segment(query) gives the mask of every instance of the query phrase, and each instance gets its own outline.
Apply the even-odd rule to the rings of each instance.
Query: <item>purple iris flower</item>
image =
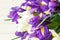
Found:
[[[26,0],[28,3],[28,1],[33,2],[39,2],[43,0]]]
[[[12,21],[18,23],[19,14],[18,16],[17,12],[23,12],[27,10],[20,8],[23,6],[27,6],[26,7],[30,6],[31,7],[30,11],[31,13],[38,12],[40,15],[40,13],[44,13],[46,11],[50,10],[50,12],[56,12],[54,11],[58,8],[55,6],[60,6],[58,2],[58,1],[45,0],[26,0],[26,2],[21,5],[21,7],[12,7],[12,11],[11,11],[9,16],[7,17],[12,18]],[[41,2],[44,2],[48,5],[46,5]],[[57,11],[60,13],[60,10]]]
[[[41,28],[36,29],[35,32],[34,32],[30,34],[27,33],[29,32],[16,32],[15,35],[21,37],[21,40],[24,40],[29,34],[29,39],[34,38],[32,37],[36,37],[40,39],[41,40],[52,40],[52,35],[47,26],[45,24],[44,29],[44,36],[42,33]],[[33,30],[34,30],[34,29],[33,28]]]
[[[60,9],[58,12],[59,16],[60,14]]]
[[[58,13],[59,16],[60,14],[60,4],[58,4],[55,8],[57,9],[55,9]]]
[[[44,5],[40,4],[42,1],[46,2],[46,3],[50,1],[48,0],[47,1],[41,0],[26,0],[26,2],[21,5],[24,6],[28,6],[26,7],[30,6],[32,8],[30,9],[35,9],[30,11],[33,11],[31,13],[35,12],[36,11],[39,13],[43,12],[47,10],[48,10],[48,5]]]
[[[29,22],[29,24],[30,24],[34,27],[35,27],[43,20],[38,16],[34,16],[36,17],[31,18]]]
[[[48,3],[52,0],[41,0],[47,3],[48,4],[50,4]]]
[[[46,19],[46,15],[43,15],[41,19],[39,16],[34,16],[34,17],[30,19],[29,23],[30,25],[31,23],[32,27],[37,27],[41,22],[45,17]],[[50,22],[46,20],[46,21],[41,24],[42,25],[46,25],[50,23],[52,22]]]
[[[12,22],[16,22],[18,25],[18,20],[19,16],[17,12],[24,12],[25,10],[21,8],[15,7],[10,8],[13,10],[9,12],[11,13],[7,16],[12,19]]]
[[[31,8],[30,12],[33,13],[37,11],[39,14],[44,12],[45,11],[51,10],[49,11],[52,12],[53,12],[57,9],[54,7],[58,6],[58,0],[54,1],[54,0],[53,1],[49,0],[26,0],[26,2],[22,4],[23,7],[23,5],[28,7],[29,5]],[[47,4],[45,5],[46,4],[41,4],[43,2]]]
[[[49,28],[46,25],[49,24],[49,21],[48,20],[45,20],[39,27],[38,29],[34,30],[42,21],[44,18],[46,18],[47,15],[44,12],[49,10],[49,12],[51,12],[53,14],[52,12],[58,11],[59,16],[60,15],[60,4],[58,3],[58,1],[51,1],[51,0],[26,0],[26,2],[22,4],[21,7],[12,7],[12,11],[10,12],[10,15],[7,16],[12,19],[12,22],[15,22],[18,23],[18,20],[20,16],[18,15],[18,12],[21,12],[21,13],[25,11],[27,11],[25,9],[22,8],[22,6],[26,6],[27,8],[28,6],[32,8],[29,10],[30,11],[30,13],[34,14],[34,12],[37,12],[38,15],[33,17],[33,18],[30,19],[29,21],[29,24],[31,24],[32,25],[32,30],[34,30],[34,32],[32,34],[30,34],[28,32],[16,32],[15,35],[21,37],[21,40],[24,40],[28,34],[29,35],[29,38],[36,37],[39,38],[40,40],[52,40],[52,35],[51,32],[49,31]],[[42,34],[42,31],[41,31],[42,28],[41,26],[43,26],[44,30],[43,34]],[[40,13],[42,13],[42,17],[39,16]],[[45,34],[43,35],[43,34]],[[33,29],[34,28],[34,29]]]
[[[57,11],[60,16],[60,5],[58,1],[58,0],[54,1],[49,2],[49,8],[50,12],[53,12]]]
[[[41,40],[52,40],[52,35],[47,26],[44,26],[44,35],[42,34],[41,29],[42,28],[40,28],[36,30],[35,31],[34,33],[30,34],[29,38],[30,36],[30,38],[35,37],[39,38]],[[34,29],[33,28],[33,30],[34,30]]]
[[[56,10],[56,6],[58,6],[59,5],[57,1],[52,1],[54,2],[49,2],[50,13],[51,12],[57,11]]]
[[[21,37],[21,40],[25,39],[28,34],[28,32],[16,32],[15,35]]]

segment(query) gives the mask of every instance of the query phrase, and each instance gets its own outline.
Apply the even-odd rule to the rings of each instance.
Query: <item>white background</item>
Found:
[[[17,28],[17,24],[13,23],[10,21],[5,21],[3,20],[8,19],[8,17],[7,17],[9,13],[9,12],[11,9],[10,8],[14,6],[20,6],[20,4],[21,4],[23,0],[0,0],[0,40],[10,40],[15,37],[16,37],[15,34],[14,34]]]

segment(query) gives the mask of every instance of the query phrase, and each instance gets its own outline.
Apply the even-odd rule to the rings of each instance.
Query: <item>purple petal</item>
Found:
[[[58,14],[60,17],[60,11],[59,9]]]
[[[28,32],[17,32],[16,30],[15,35],[18,36],[19,36],[23,38],[24,40],[28,34]]]
[[[15,35],[18,36],[22,37],[24,33],[20,32],[15,32]]]
[[[12,22],[15,22],[15,20],[17,24],[18,22],[17,23],[19,16],[17,13],[12,20]]]
[[[47,5],[50,1],[51,0],[41,0],[47,3]]]
[[[42,19],[38,16],[34,16],[36,17],[31,18],[29,24],[33,25],[32,26],[32,27],[36,27],[41,21]]]
[[[37,30],[37,35],[39,39],[43,39],[43,37],[42,33],[40,29]]]
[[[41,5],[40,7],[43,12],[48,10],[49,9],[48,6],[44,5]]]
[[[58,6],[58,2],[49,2],[49,7],[53,7]]]
[[[36,10],[36,8],[31,8],[30,13],[34,13]]]
[[[20,7],[18,12],[22,12],[27,11],[25,9],[21,8]]]

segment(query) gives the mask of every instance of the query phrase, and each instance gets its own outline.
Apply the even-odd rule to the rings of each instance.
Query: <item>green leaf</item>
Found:
[[[49,26],[49,29],[55,29],[58,25],[59,27],[59,24],[55,22],[53,22],[47,26]]]
[[[48,25],[49,27],[49,29],[53,29],[57,32],[60,32],[60,17],[57,13],[55,14],[54,14],[51,21],[52,23]]]
[[[55,30],[58,34],[60,31],[60,26],[57,26],[55,29]]]
[[[58,15],[56,15],[51,21],[51,22],[55,22],[59,24],[60,24],[60,16]]]

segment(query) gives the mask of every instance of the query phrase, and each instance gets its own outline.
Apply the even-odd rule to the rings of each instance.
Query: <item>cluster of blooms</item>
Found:
[[[12,19],[12,22],[16,22],[20,27],[18,27],[18,29],[15,34],[17,34],[15,35],[21,37],[21,40],[26,40],[24,39],[28,40],[52,40],[52,34],[49,30],[47,24],[51,23],[49,21],[49,19],[53,16],[54,12],[56,12],[57,11],[60,16],[60,11],[59,7],[60,9],[60,5],[58,1],[59,0],[27,0],[23,3],[22,4],[20,7],[12,7],[12,12],[11,10],[10,15],[7,16]],[[28,38],[28,39],[25,38],[29,37]],[[46,19],[47,19],[47,20],[46,21]],[[34,38],[35,38],[36,39],[34,39]]]

